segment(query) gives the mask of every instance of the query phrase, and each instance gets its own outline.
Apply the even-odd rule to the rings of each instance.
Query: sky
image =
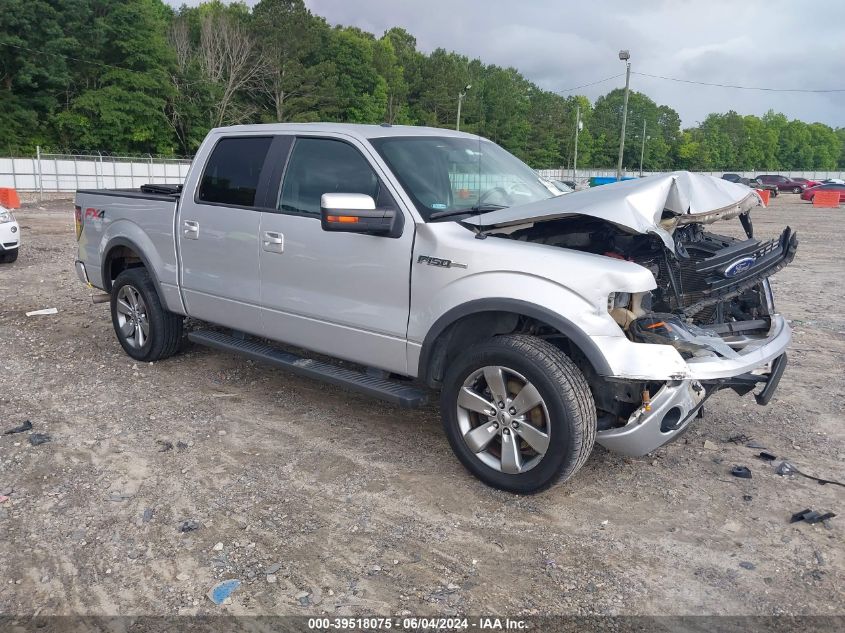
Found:
[[[694,81],[761,87],[800,89],[845,89],[845,3],[841,0],[817,0],[811,3],[781,0],[610,0],[588,2],[567,0],[304,0],[313,13],[324,17],[329,23],[356,26],[380,36],[387,28],[400,25],[416,37],[418,49],[427,53],[440,47],[492,64],[514,67],[541,88],[566,94],[584,94],[592,100],[625,83],[623,76],[575,91],[563,91],[625,72],[624,63],[617,58],[620,49],[630,49],[632,71]],[[762,115],[771,108],[793,118],[845,128],[845,91],[827,94],[741,90],[694,85],[631,74],[631,88],[677,110],[685,127],[694,125],[712,111]],[[166,0],[173,5],[182,4],[182,0]]]

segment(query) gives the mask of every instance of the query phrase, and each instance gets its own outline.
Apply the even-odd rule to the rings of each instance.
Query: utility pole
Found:
[[[574,153],[573,159],[572,178],[573,182],[575,182],[577,166],[578,147],[578,143],[579,133],[581,127],[580,112],[580,102],[576,106],[576,121],[575,130]]]
[[[619,55],[619,59],[626,62],[626,77],[624,97],[622,125],[621,131],[617,169],[617,182],[622,180],[622,168],[627,116],[627,110],[629,94],[629,88],[631,65],[630,60],[630,54],[628,50],[620,50]]]
[[[646,121],[644,118],[643,125],[643,131],[641,153],[640,164],[639,177],[642,178],[643,176],[643,167],[644,151],[646,140]]]
[[[467,84],[463,91],[459,92],[458,97],[458,104],[456,122],[456,131],[460,131],[462,102],[466,95],[466,92],[471,88],[471,84]]]

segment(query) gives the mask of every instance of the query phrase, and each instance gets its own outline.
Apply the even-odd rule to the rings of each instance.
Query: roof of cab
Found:
[[[261,132],[276,134],[314,133],[327,132],[340,133],[361,139],[368,139],[386,137],[421,136],[440,136],[477,139],[477,135],[460,132],[450,129],[420,126],[356,124],[342,123],[273,123],[269,124],[257,124],[243,125],[215,128],[210,132],[221,135]]]

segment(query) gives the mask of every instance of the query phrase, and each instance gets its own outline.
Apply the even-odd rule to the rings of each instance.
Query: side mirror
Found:
[[[401,235],[403,215],[394,209],[377,209],[375,202],[371,196],[364,194],[325,193],[321,197],[321,225],[323,230],[333,232],[346,232],[361,233],[394,237]]]

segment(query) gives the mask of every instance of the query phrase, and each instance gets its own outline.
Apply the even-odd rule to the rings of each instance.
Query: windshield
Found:
[[[446,137],[419,136],[415,137],[387,137],[371,139],[372,144],[389,166],[413,201],[424,220],[428,221],[433,214],[440,216],[458,214],[462,211],[473,213],[481,209],[510,207],[553,197],[563,193],[518,159],[494,143],[481,139]]]

